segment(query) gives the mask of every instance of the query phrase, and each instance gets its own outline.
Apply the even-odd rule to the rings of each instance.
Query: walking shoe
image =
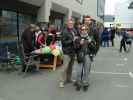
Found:
[[[73,85],[76,86],[79,84],[76,82],[75,81]]]
[[[60,82],[59,85],[60,88],[64,88],[64,82]]]
[[[88,83],[88,85],[84,85],[83,87],[83,91],[86,91],[84,92],[88,91],[89,85]]]
[[[80,91],[81,87],[81,85],[77,84],[76,87],[76,91]]]

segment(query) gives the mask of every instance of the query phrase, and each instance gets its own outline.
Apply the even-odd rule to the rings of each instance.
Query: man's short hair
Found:
[[[91,18],[91,16],[87,15],[88,16],[84,16],[84,18]]]
[[[84,24],[85,18],[90,18],[92,20],[91,16],[87,15],[85,16],[83,16],[82,24],[83,22]]]

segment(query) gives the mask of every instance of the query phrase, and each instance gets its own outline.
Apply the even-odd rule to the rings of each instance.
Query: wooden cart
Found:
[[[55,72],[57,65],[61,65],[62,64],[62,56],[55,56],[51,54],[42,54],[42,53],[35,53],[38,54],[40,56],[40,68],[52,68]],[[50,59],[50,61],[47,62],[47,61],[44,60],[49,60]],[[49,57],[49,56],[51,56]],[[50,58],[51,57],[51,58]]]

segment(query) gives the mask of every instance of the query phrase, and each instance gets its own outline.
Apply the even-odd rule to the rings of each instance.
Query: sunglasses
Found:
[[[88,29],[82,28],[81,31],[86,31]]]

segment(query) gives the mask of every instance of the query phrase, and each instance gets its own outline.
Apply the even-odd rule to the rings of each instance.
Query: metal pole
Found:
[[[16,25],[17,29],[17,34],[18,44],[20,42],[20,38],[19,31],[19,14],[17,10],[17,27]]]
[[[16,12],[17,16],[16,14],[17,20],[17,25],[16,23],[17,33],[17,51],[20,56],[20,51],[21,49],[20,48],[21,42],[19,30],[20,30],[19,23],[19,12],[18,11]]]

